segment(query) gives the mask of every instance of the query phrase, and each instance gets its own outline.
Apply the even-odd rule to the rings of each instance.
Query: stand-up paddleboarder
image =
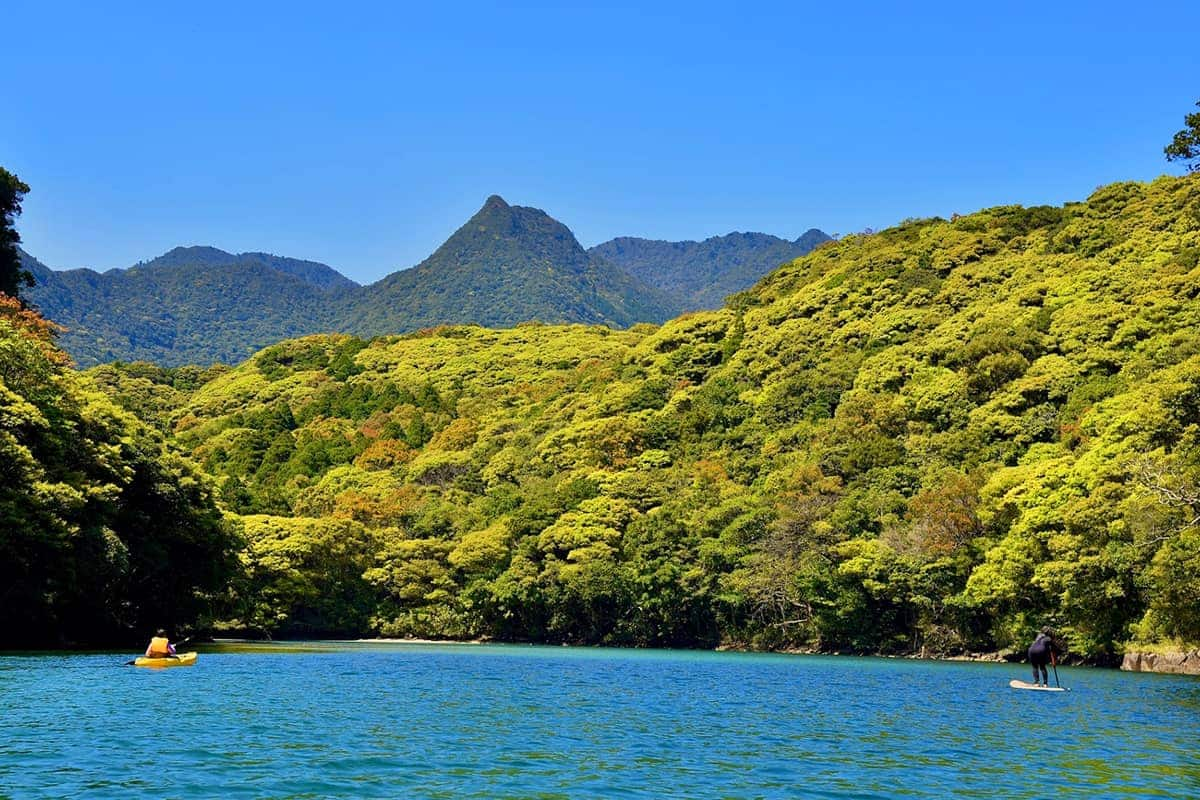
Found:
[[[1057,656],[1061,654],[1061,649],[1055,641],[1049,628],[1043,628],[1037,635],[1033,643],[1028,650],[1028,655],[1032,668],[1035,686],[1041,686],[1048,687],[1048,677],[1047,664],[1055,662]]]

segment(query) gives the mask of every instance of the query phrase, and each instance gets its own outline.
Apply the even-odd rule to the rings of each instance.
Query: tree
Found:
[[[1176,133],[1172,141],[1164,150],[1166,157],[1168,161],[1183,161],[1188,162],[1187,167],[1190,172],[1200,172],[1200,112],[1195,112],[1185,116],[1185,128]],[[1200,108],[1200,100],[1195,104]]]
[[[203,625],[211,600],[237,571],[237,536],[216,504],[208,480],[156,433],[101,395],[89,378],[70,369],[68,357],[52,343],[53,327],[13,298],[0,294],[0,647],[78,643],[111,643],[140,636],[157,628]]]
[[[32,286],[34,282],[33,275],[22,267],[19,253],[17,247],[21,240],[19,234],[14,227],[15,217],[21,213],[21,203],[24,195],[30,191],[29,186],[4,168],[0,166],[0,292],[16,298],[22,286]]]

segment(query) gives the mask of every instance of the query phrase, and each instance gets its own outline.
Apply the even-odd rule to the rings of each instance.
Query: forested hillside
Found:
[[[1059,207],[999,207],[948,220],[915,220],[873,235],[848,237],[778,269],[723,309],[621,332],[599,327],[526,325],[503,331],[458,326],[368,342],[345,336],[319,336],[280,343],[199,387],[170,419],[177,440],[217,476],[223,501],[242,516],[244,573],[227,610],[232,627],[278,633],[363,633],[674,645],[737,643],[893,652],[940,651],[1017,646],[1042,623],[1060,627],[1076,651],[1101,658],[1131,639],[1200,641],[1200,337],[1200,180],[1192,177],[1104,186],[1085,202]],[[139,402],[148,403],[167,383],[144,379]]]
[[[229,579],[237,573],[235,526],[223,519],[207,480],[158,434],[115,405],[90,380],[67,367],[67,356],[52,343],[53,328],[7,295],[0,295],[0,647],[119,642],[142,636],[160,626],[185,626],[209,619],[214,597],[224,596]]]
[[[282,273],[294,276],[319,289],[349,289],[359,285],[328,265],[311,261],[278,256],[261,252],[246,252],[235,255],[209,246],[177,247],[153,259],[136,264],[130,269],[144,271],[185,267],[216,267],[232,264],[265,266]]]
[[[817,246],[831,239],[828,235],[816,229],[811,229],[794,241],[760,233],[734,233],[709,238],[701,242],[691,241],[672,242],[631,237],[619,237],[590,248],[588,252],[605,260],[670,296],[679,312],[720,308],[729,295],[747,289],[773,269],[810,252]]]
[[[420,265],[393,274],[353,294],[341,312],[335,330],[362,335],[374,335],[403,332],[448,323],[474,323],[492,327],[509,326],[528,321],[593,323],[622,327],[638,322],[662,322],[676,312],[669,297],[600,259],[586,253],[567,227],[539,209],[510,205],[498,196],[491,196],[481,209]]]
[[[26,294],[43,315],[66,329],[58,341],[80,365],[88,366],[109,361],[142,359],[169,365],[240,361],[270,342],[332,328],[335,302],[356,285],[326,265],[257,253],[235,255],[207,247],[177,248],[155,259],[125,269],[99,273],[85,269],[53,271],[23,252],[23,260],[37,282]]]

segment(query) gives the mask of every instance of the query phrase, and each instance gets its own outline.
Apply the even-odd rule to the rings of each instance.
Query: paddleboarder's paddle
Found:
[[[1056,681],[1056,687],[1061,688],[1057,671],[1056,658],[1054,651],[1052,646],[1050,655],[1051,659],[1052,667],[1055,675]]]

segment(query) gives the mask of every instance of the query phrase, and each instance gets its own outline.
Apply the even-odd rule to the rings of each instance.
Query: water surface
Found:
[[[1013,691],[1007,680],[1028,677],[1021,666],[828,657],[544,647],[341,643],[203,648],[197,667],[159,670],[125,667],[120,654],[0,656],[0,797],[155,795],[165,797],[653,798],[951,798],[1200,797],[1200,679],[1060,667],[1067,694]]]

